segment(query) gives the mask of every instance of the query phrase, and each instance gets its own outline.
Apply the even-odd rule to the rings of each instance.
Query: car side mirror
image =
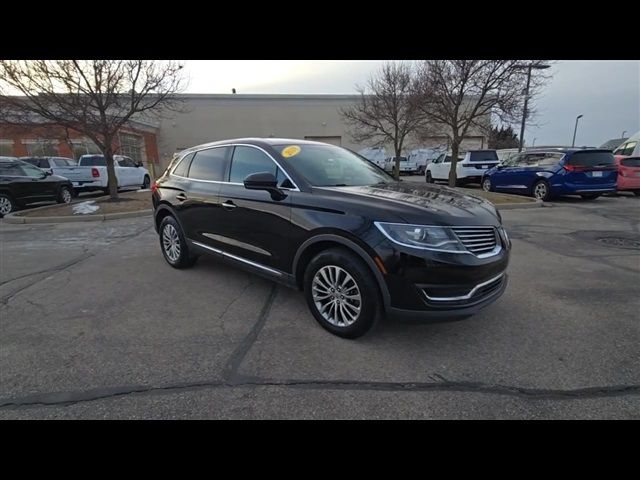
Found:
[[[46,170],[44,172],[46,178],[46,176],[50,176],[53,174],[50,171]]]
[[[246,189],[253,190],[264,190],[269,192],[274,200],[281,200],[287,196],[277,187],[277,179],[272,173],[266,172],[257,172],[246,177],[243,182]]]

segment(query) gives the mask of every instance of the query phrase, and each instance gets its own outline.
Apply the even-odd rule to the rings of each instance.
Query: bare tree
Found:
[[[113,143],[120,129],[136,118],[159,116],[165,111],[180,109],[180,102],[175,95],[184,89],[185,83],[181,74],[182,65],[174,62],[162,62],[138,60],[46,60],[20,61],[0,60],[0,121],[11,124],[35,123],[46,125],[55,125],[84,134],[95,143],[105,156],[107,166],[109,191],[112,200],[118,199],[117,186],[113,157],[114,153]]]
[[[492,117],[497,118],[499,122],[508,124],[519,120],[522,111],[524,88],[527,80],[521,68],[523,62],[518,60],[428,60],[423,62],[418,71],[416,86],[416,94],[419,98],[417,104],[427,119],[443,128],[449,139],[452,158],[449,176],[449,186],[455,186],[457,182],[456,167],[461,143],[472,128],[490,131]],[[539,76],[530,91],[529,98],[537,91],[547,77]]]
[[[341,109],[341,114],[349,126],[351,134],[356,141],[373,141],[375,145],[393,144],[396,161],[394,169],[394,175],[397,180],[399,175],[400,156],[407,137],[423,126],[425,116],[423,112],[416,104],[413,86],[414,81],[414,72],[412,67],[409,63],[390,62],[384,64],[379,71],[372,75],[365,86],[355,86],[360,95],[359,101],[353,106]]]

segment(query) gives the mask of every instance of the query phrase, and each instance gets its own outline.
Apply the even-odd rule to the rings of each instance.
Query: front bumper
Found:
[[[388,298],[385,308],[387,315],[431,320],[460,318],[471,315],[498,299],[506,288],[508,281],[506,270],[508,265],[510,242],[500,238],[500,247],[495,254],[486,255],[464,254],[418,250],[408,247],[404,247],[388,241],[379,243],[376,250],[387,271],[384,277]]]
[[[505,272],[497,289],[475,302],[465,306],[461,306],[444,309],[426,310],[417,310],[394,307],[387,307],[386,312],[387,316],[394,319],[409,321],[416,321],[433,323],[460,320],[466,318],[475,314],[495,301],[505,292],[508,284],[508,276]]]

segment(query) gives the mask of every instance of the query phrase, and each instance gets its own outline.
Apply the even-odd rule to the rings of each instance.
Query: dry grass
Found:
[[[105,196],[93,199],[89,199],[85,200],[81,197],[75,200],[72,204],[58,205],[48,208],[29,210],[19,212],[20,216],[31,217],[83,216],[99,215],[115,213],[129,212],[152,209],[151,191],[134,191],[132,192],[123,192],[119,194],[119,200],[115,202],[111,201],[110,196]],[[89,214],[73,214],[73,206],[85,201],[92,202],[100,207],[97,211]]]
[[[530,203],[535,202],[535,199],[531,197],[512,195],[503,194],[494,192],[486,192],[480,189],[476,189],[458,188],[460,190],[471,195],[484,198],[494,204],[525,203]]]

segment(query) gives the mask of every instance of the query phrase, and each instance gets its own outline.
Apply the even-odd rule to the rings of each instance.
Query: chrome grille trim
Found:
[[[498,236],[497,228],[491,227],[451,227],[451,228],[465,248],[470,252],[476,255],[482,255],[491,253],[501,245]]]
[[[466,295],[451,297],[433,297],[428,295],[425,289],[421,289],[423,293],[428,300],[434,302],[451,302],[456,301],[467,300],[471,299],[478,290],[495,282],[501,281],[505,273],[505,271],[497,276],[490,279],[477,285],[470,290]]]

